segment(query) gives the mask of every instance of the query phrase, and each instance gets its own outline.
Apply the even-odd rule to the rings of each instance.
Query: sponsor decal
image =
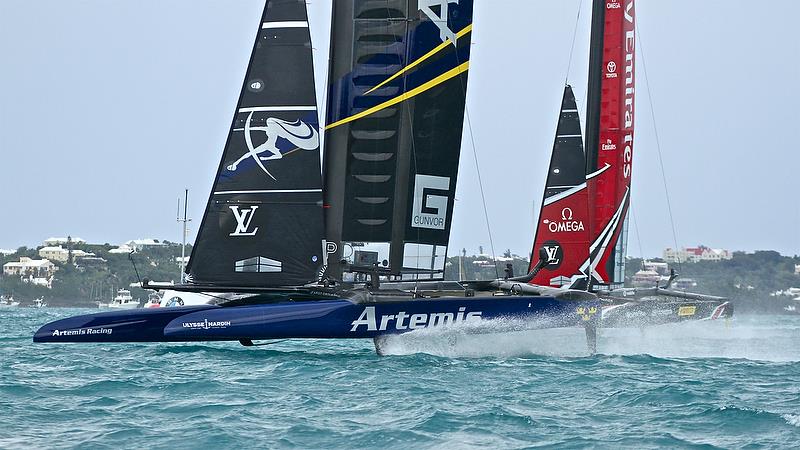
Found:
[[[607,2],[606,4],[606,8],[610,10],[611,9],[621,9],[621,5],[620,2],[613,1],[611,2]]]
[[[109,328],[79,328],[81,329],[61,330],[55,330],[51,333],[53,337],[75,336],[94,335],[98,335],[102,334],[106,335],[110,335],[113,333],[113,329]]]
[[[576,308],[576,314],[584,321],[590,321],[593,316],[598,312],[597,307],[592,306],[590,307],[580,307]]]
[[[244,134],[245,141],[248,151],[233,163],[227,166],[228,171],[236,172],[240,163],[252,159],[272,180],[276,180],[263,163],[267,161],[279,160],[283,158],[282,151],[277,146],[279,139],[287,141],[297,149],[308,150],[316,150],[319,146],[319,136],[316,128],[298,119],[292,122],[270,117],[266,119],[264,126],[252,126],[254,111],[251,111],[245,121]],[[266,138],[265,142],[257,146],[253,144],[252,132],[261,132],[265,134]]]
[[[465,307],[460,307],[457,313],[447,312],[449,313],[411,314],[401,311],[396,314],[383,315],[377,317],[375,307],[369,306],[364,308],[358,318],[351,323],[352,327],[350,332],[356,332],[362,326],[366,327],[366,331],[409,330],[457,323],[478,321],[482,320],[482,311],[475,311],[467,312]]]
[[[260,206],[252,206],[249,208],[240,209],[240,206],[229,206],[237,223],[236,228],[229,236],[237,237],[248,236],[255,236],[258,231],[258,227],[256,227],[250,232],[250,226],[257,210]]]
[[[213,329],[225,329],[231,325],[231,321],[209,321],[207,318],[202,321],[198,322],[182,322],[182,326],[183,328],[208,330]]]
[[[252,92],[262,92],[265,86],[263,80],[259,79],[253,79],[255,80],[251,80],[248,84],[248,89]]]
[[[634,103],[635,88],[634,87],[634,67],[635,45],[635,32],[633,27],[634,21],[633,12],[634,4],[634,0],[629,0],[626,5],[624,16],[625,20],[629,23],[631,29],[626,31],[625,38],[625,91],[624,102],[625,106],[624,115],[624,126],[625,132],[624,141],[623,164],[623,175],[625,179],[629,179],[631,172],[633,137]]]
[[[416,174],[415,182],[413,203],[411,221],[411,226],[415,228],[420,228],[440,230],[445,230],[447,209],[449,200],[450,178],[446,177]]]
[[[617,145],[610,139],[606,139],[606,142],[601,144],[601,149],[605,151],[616,151],[617,149]]]
[[[550,241],[546,241],[542,246],[545,250],[548,259],[548,265],[544,267],[550,270],[554,270],[560,267],[563,260],[563,250],[561,244],[556,241],[552,240]]]
[[[682,317],[693,316],[695,315],[696,311],[696,306],[692,305],[693,306],[681,306],[678,311],[678,316]]]
[[[261,256],[259,256],[237,261],[235,263],[235,272],[246,273],[278,273],[282,271],[282,263],[283,262]]]
[[[551,233],[564,232],[576,232],[585,230],[584,223],[579,220],[574,220],[574,215],[572,209],[567,207],[562,210],[561,215],[561,221],[552,221],[548,219],[543,220],[543,222]]]
[[[448,27],[449,7],[451,3],[458,5],[459,0],[419,0],[419,10],[427,16],[440,30],[440,38],[444,43],[447,39],[457,47],[456,39],[456,33]],[[434,9],[438,9],[438,14]]]
[[[617,63],[614,61],[609,61],[606,67],[607,71],[606,76],[607,79],[611,79],[618,78],[618,74],[616,73],[617,69]]]

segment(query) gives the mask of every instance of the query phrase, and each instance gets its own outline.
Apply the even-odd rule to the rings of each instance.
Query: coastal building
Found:
[[[733,256],[730,251],[723,249],[714,249],[702,245],[692,248],[675,249],[669,248],[665,249],[663,253],[663,259],[670,263],[694,262],[705,261],[715,261],[730,260]]]
[[[76,237],[52,237],[46,240],[42,243],[46,247],[51,246],[66,245],[71,241],[72,244],[86,244],[86,240]]]
[[[118,247],[110,250],[109,251],[110,254],[128,254],[134,251],[134,249],[126,244],[123,244]]]
[[[137,251],[147,248],[152,247],[162,247],[167,245],[167,244],[154,239],[148,239],[140,239],[127,241],[124,245]]]
[[[800,265],[796,264],[795,267],[795,273],[796,275],[800,275]]]
[[[46,259],[63,263],[67,262],[69,258],[69,250],[60,246],[54,246],[42,247],[38,252],[39,256]],[[82,250],[73,250],[72,252],[73,260],[80,258],[92,257],[97,256],[93,253],[86,252]]]
[[[16,253],[16,250],[6,249],[0,249],[0,256],[8,256],[13,254]]]
[[[21,257],[18,262],[9,262],[3,265],[3,274],[7,276],[17,276],[25,278],[41,278],[48,279],[52,277],[57,267],[50,261],[46,259],[35,260],[27,257]]]

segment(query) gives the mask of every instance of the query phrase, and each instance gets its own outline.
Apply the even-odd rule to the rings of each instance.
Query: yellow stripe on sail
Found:
[[[359,119],[365,117],[414,97],[468,70],[469,66],[469,62],[465,62],[459,66],[444,73],[424,84],[401,95],[376,106],[354,115],[333,123],[326,126],[324,130],[329,130],[339,126]]]
[[[452,43],[449,38],[442,43],[415,61],[402,69],[384,81],[366,92],[365,95],[369,94],[374,91],[384,86],[404,74],[442,50]],[[470,24],[456,34],[456,39],[459,39],[465,35],[472,31],[472,24]]]

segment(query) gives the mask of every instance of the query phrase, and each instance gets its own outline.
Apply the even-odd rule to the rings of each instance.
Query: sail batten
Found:
[[[258,26],[256,39],[222,158],[187,270],[191,282],[204,285],[246,287],[295,286],[315,281],[319,267],[324,263],[323,240],[322,184],[320,166],[320,129],[315,94],[310,36],[305,0],[267,0]]]

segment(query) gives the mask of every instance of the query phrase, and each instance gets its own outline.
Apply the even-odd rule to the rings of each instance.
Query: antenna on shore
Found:
[[[185,284],[185,280],[186,254],[185,256],[186,241],[188,230],[188,223],[192,220],[187,217],[188,209],[188,189],[185,189],[185,193],[183,205],[183,216],[180,215],[181,209],[181,199],[178,197],[177,222],[183,222],[182,233],[181,264],[180,279],[181,284]]]

